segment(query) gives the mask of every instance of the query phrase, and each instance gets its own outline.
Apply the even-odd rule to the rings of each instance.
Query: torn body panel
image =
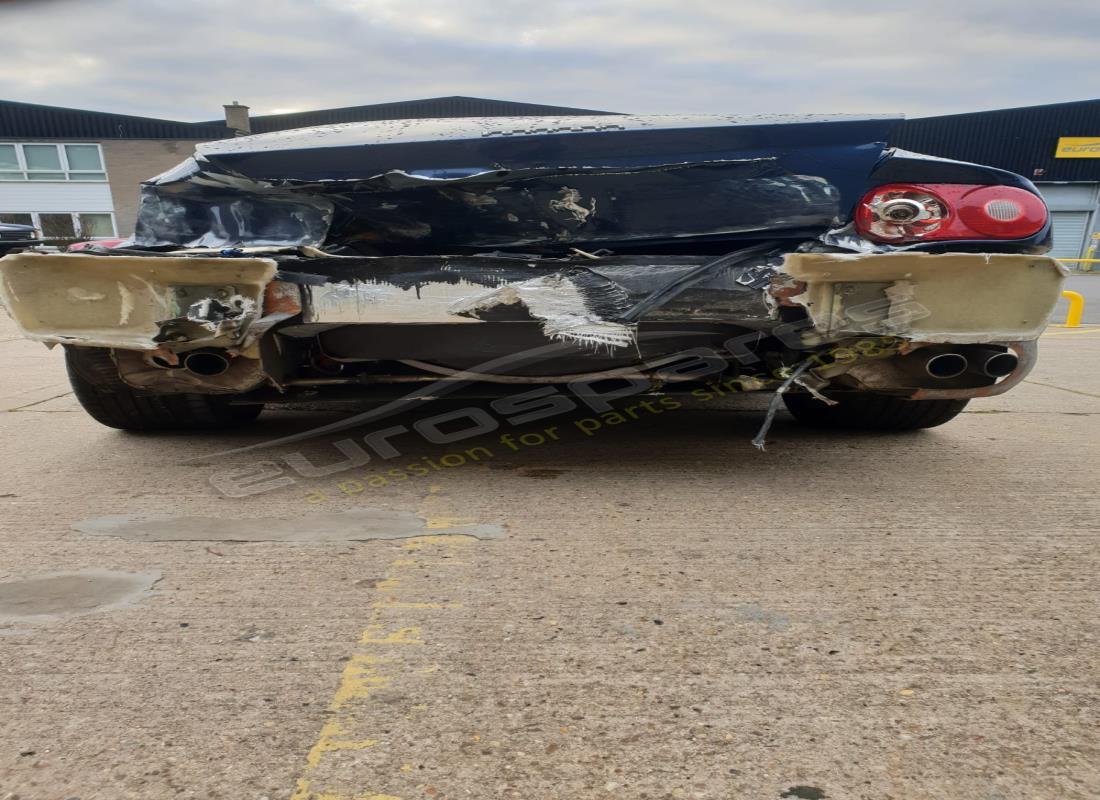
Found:
[[[498,256],[343,258],[306,264],[309,270],[330,273],[325,283],[307,288],[307,307],[302,320],[311,323],[384,324],[444,324],[535,319],[541,322],[547,338],[600,346],[623,347],[632,345],[640,308],[646,318],[706,322],[733,322],[748,326],[765,324],[775,316],[761,288],[766,286],[774,270],[755,250],[749,257],[716,260],[700,256],[576,258],[567,259],[503,258]],[[651,309],[641,308],[650,298],[680,284],[679,290]]]
[[[204,248],[247,247],[296,247],[322,244],[332,219],[333,203],[323,197],[281,190],[267,182],[219,172],[190,158],[175,168],[148,181],[142,186],[133,242],[142,247]]]

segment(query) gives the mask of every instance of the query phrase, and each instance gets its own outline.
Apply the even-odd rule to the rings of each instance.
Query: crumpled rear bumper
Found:
[[[172,381],[175,391],[241,391],[264,381],[258,342],[277,323],[289,320],[301,326],[489,324],[502,312],[541,320],[545,335],[604,346],[629,347],[638,321],[614,316],[649,294],[652,269],[592,260],[589,267],[504,262],[486,283],[484,263],[471,263],[464,277],[457,259],[420,263],[415,281],[396,271],[391,259],[324,259],[342,267],[338,278],[323,273],[276,274],[287,265],[265,257],[234,258],[17,254],[0,259],[0,298],[26,337],[43,342],[113,348],[127,382],[156,390]],[[898,355],[928,346],[989,344],[1012,349],[1020,357],[1017,370],[994,384],[970,388],[916,388],[909,397],[971,397],[1002,393],[1020,381],[1034,363],[1035,345],[1059,296],[1065,272],[1055,259],[1037,255],[807,252],[735,267],[663,299],[644,319],[724,324],[779,337],[789,349],[812,351],[863,337],[886,337],[899,343]],[[151,358],[176,365],[180,355],[201,348],[220,349],[241,360],[232,376],[208,381],[176,371],[155,370]],[[898,389],[891,369],[873,361],[855,364],[848,373],[855,388],[874,391]],[[827,380],[845,373],[835,367],[821,372]]]
[[[198,347],[236,348],[247,342],[254,325],[263,315],[264,292],[276,273],[275,261],[262,258],[192,258],[29,253],[9,255],[0,260],[0,298],[25,337],[49,344],[71,344],[143,351],[160,349],[186,350]]]
[[[869,255],[825,253],[788,254],[781,270],[787,279],[786,303],[803,306],[814,324],[814,333],[825,342],[852,335],[895,336],[920,342],[964,344],[1034,340],[1041,334],[1059,296],[1066,272],[1055,259],[1045,256],[1005,254],[933,254],[912,252]]]
[[[804,307],[813,326],[808,338],[827,342],[850,336],[878,335],[907,340],[906,348],[940,344],[963,345],[989,344],[1003,346],[1019,360],[1014,372],[991,384],[963,388],[919,387],[907,393],[911,399],[962,399],[1000,395],[1022,382],[1035,365],[1038,352],[1037,342],[1058,300],[1066,272],[1058,261],[1046,256],[1006,254],[932,254],[905,252],[869,256],[865,255],[809,253],[788,255],[784,265],[784,278],[777,293],[783,296],[781,302]],[[849,376],[867,390],[892,390],[899,378],[893,363],[871,360],[854,365]]]

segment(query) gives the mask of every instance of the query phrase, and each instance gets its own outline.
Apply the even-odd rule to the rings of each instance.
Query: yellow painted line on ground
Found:
[[[377,666],[391,661],[368,653],[358,653],[350,658],[341,675],[341,681],[329,707],[330,711],[337,711],[352,700],[366,700],[375,692],[388,686],[391,682],[391,677],[378,671]]]
[[[418,551],[430,546],[444,546],[459,543],[470,543],[472,536],[461,534],[439,534],[437,535],[416,537],[406,541],[402,548],[411,551]]]
[[[429,529],[441,529],[456,528],[468,525],[472,525],[476,522],[474,519],[465,517],[437,516],[432,516],[425,519],[425,527]]]
[[[307,764],[311,769],[317,767],[324,753],[345,750],[362,750],[376,745],[379,741],[374,739],[360,740],[352,740],[344,738],[340,738],[344,731],[340,723],[335,720],[329,720],[322,728],[318,740],[307,755]]]
[[[1067,330],[1054,333],[1045,333],[1044,336],[1056,337],[1057,336],[1064,336],[1100,333],[1100,327],[1095,327],[1095,328],[1071,330]]]
[[[474,540],[458,533],[409,538],[401,544],[402,556],[389,562],[384,579],[374,584],[379,596],[373,603],[359,642],[360,650],[352,655],[343,668],[338,686],[328,708],[329,716],[306,756],[306,765],[296,784],[291,800],[402,800],[394,795],[372,793],[351,795],[313,789],[313,784],[326,755],[333,752],[366,750],[379,744],[381,740],[351,737],[348,728],[356,720],[353,711],[357,706],[369,702],[375,693],[389,686],[402,675],[395,659],[386,657],[375,651],[396,647],[426,644],[423,629],[417,626],[391,627],[384,623],[386,613],[392,610],[429,610],[462,608],[460,603],[419,602],[402,600],[395,594],[401,590],[402,579],[390,573],[402,569],[421,567],[421,558],[410,558],[409,554],[439,548],[448,548]],[[438,486],[433,486],[419,514],[426,522],[426,528],[437,530],[460,527],[473,521],[438,512],[446,500]],[[413,670],[410,674],[429,674],[439,670],[439,665],[433,665]],[[417,709],[426,709],[428,704],[418,704]]]

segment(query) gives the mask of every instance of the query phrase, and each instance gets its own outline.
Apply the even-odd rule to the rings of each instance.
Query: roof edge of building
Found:
[[[979,115],[1009,113],[1025,111],[1038,111],[1069,107],[1082,107],[1094,104],[1100,104],[1100,98],[1042,104],[1030,105],[962,112],[915,117],[907,117],[905,122],[918,122],[926,120],[935,120],[962,117],[971,117]]]

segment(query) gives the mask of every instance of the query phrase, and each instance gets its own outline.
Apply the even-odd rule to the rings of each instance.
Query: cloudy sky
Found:
[[[1100,3],[1095,0],[755,0],[564,0],[0,0],[0,30],[4,30],[0,98],[187,120],[220,117],[222,103],[238,100],[260,114],[450,95],[467,95],[639,113],[902,112],[914,116],[1100,97]]]

